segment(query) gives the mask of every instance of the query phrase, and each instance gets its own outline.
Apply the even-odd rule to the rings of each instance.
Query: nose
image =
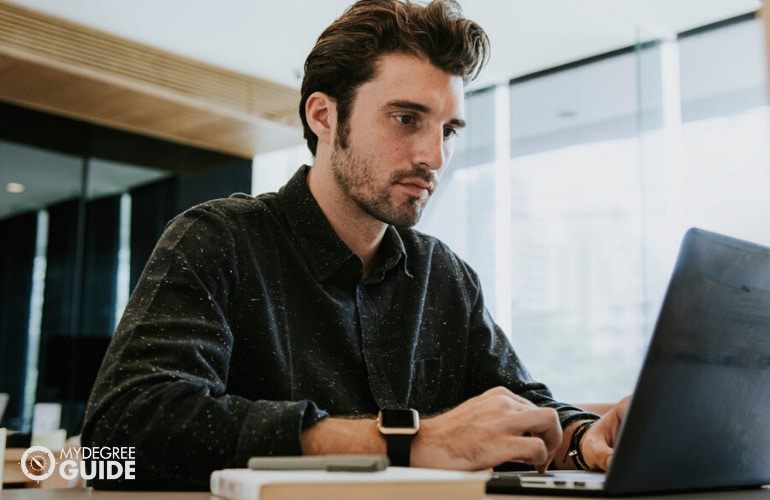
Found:
[[[416,146],[415,157],[416,164],[421,165],[425,168],[432,170],[441,170],[448,161],[451,154],[451,141],[445,140],[443,127],[437,127],[438,129],[431,127],[425,130],[420,136]]]

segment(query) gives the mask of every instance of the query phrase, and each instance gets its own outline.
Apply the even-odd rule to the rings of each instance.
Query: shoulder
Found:
[[[266,193],[254,196],[243,193],[236,193],[226,198],[212,199],[194,206],[182,213],[182,215],[186,215],[202,213],[211,213],[228,218],[232,218],[251,213],[266,212],[272,211],[275,207],[278,195],[275,193]]]
[[[168,223],[158,243],[162,246],[169,246],[180,250],[187,247],[200,249],[238,246],[251,242],[262,235],[281,231],[280,212],[273,194],[254,196],[243,194],[236,194],[226,198],[214,199],[203,202],[187,209],[172,218]]]
[[[275,221],[281,211],[278,205],[276,193],[268,193],[255,196],[238,193],[229,197],[209,200],[188,208],[173,218],[169,224],[169,228],[177,227],[189,229],[193,227],[199,228],[208,226],[235,229],[241,227],[249,227],[256,229],[268,221]]]

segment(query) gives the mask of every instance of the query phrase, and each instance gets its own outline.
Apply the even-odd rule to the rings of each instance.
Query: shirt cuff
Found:
[[[320,420],[327,417],[328,413],[318,408],[314,402],[307,400],[293,402],[263,401],[255,401],[242,424],[236,455],[236,467],[245,467],[252,456],[297,456],[302,454],[301,442],[300,438],[303,430],[311,426]]]
[[[574,409],[576,410],[571,410],[560,412],[560,420],[562,429],[566,429],[568,427],[573,423],[580,420],[597,420],[601,417],[593,413],[582,411],[584,410]]]

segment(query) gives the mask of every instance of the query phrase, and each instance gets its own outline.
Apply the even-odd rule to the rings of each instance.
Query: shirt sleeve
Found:
[[[249,457],[255,455],[301,455],[300,435],[303,429],[327,415],[311,401],[252,401],[226,392],[227,380],[234,339],[227,320],[228,294],[237,283],[235,240],[232,224],[226,216],[209,207],[195,207],[172,221],[156,247],[132,295],[103,362],[88,404],[82,436],[82,446],[134,447],[135,456],[135,480],[93,480],[97,488],[140,489],[207,489],[211,471],[228,467],[244,467]]]
[[[496,386],[502,386],[540,406],[552,408],[558,412],[562,428],[565,428],[577,420],[599,418],[594,415],[571,405],[555,400],[549,388],[544,384],[535,380],[527,369],[502,330],[494,321],[485,306],[480,283],[476,274],[467,264],[460,262],[468,284],[468,301],[470,305],[469,337],[470,341],[469,380],[468,397],[474,396]]]

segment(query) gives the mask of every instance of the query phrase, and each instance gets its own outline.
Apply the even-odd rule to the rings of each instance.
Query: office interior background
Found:
[[[617,400],[632,391],[682,235],[688,227],[696,226],[770,245],[770,116],[765,23],[758,0],[540,0],[461,0],[466,14],[489,30],[494,56],[483,77],[469,87],[466,102],[467,127],[456,140],[454,158],[417,229],[441,237],[480,273],[488,307],[535,377],[551,386],[557,398],[577,402]],[[309,157],[293,114],[296,108],[253,120],[268,131],[246,145],[213,144],[191,134],[176,136],[80,115],[29,102],[4,90],[6,43],[0,33],[0,257],[0,391],[12,395],[0,426],[29,432],[35,402],[59,402],[63,405],[62,426],[77,434],[90,383],[139,273],[167,220],[192,204],[238,191],[263,192],[277,189]],[[346,0],[295,2],[187,0],[160,2],[133,0],[88,1],[0,0],[0,32],[4,15],[37,12],[244,75],[272,82],[293,99],[300,83],[302,61],[320,31],[350,3]],[[110,113],[123,113],[118,99]]]

